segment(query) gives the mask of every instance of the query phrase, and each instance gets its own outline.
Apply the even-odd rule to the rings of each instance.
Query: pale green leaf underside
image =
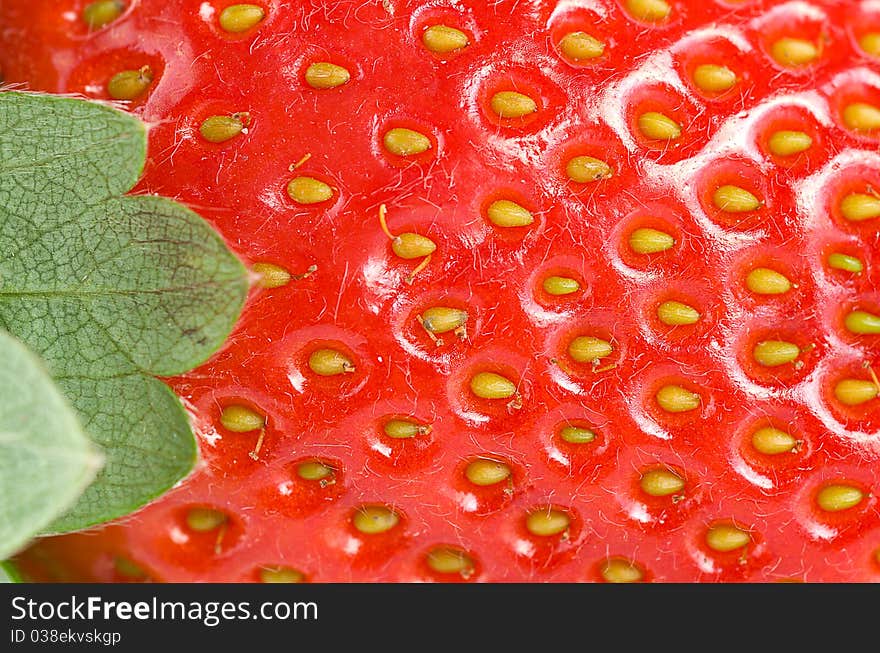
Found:
[[[119,197],[133,186],[142,171],[146,148],[145,125],[132,116],[98,104],[66,98],[10,92],[0,94],[0,326],[13,333],[44,358],[51,373],[78,411],[87,433],[103,447],[107,459],[105,467],[77,505],[51,528],[55,531],[73,530],[124,515],[170,488],[192,469],[197,451],[185,412],[173,394],[153,377],[180,374],[205,361],[224,342],[240,312],[247,289],[245,270],[221,239],[199,215],[167,199],[150,196]]]
[[[45,528],[77,499],[92,479],[100,464],[101,457],[81,428],[75,412],[56,387],[41,361],[15,339],[0,331],[0,416],[0,559],[13,554],[31,538]]]

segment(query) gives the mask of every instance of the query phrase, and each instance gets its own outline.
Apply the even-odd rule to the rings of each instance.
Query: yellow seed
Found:
[[[877,384],[871,381],[860,379],[849,379],[840,380],[835,386],[834,393],[837,399],[843,404],[852,406],[861,404],[875,399],[880,393],[880,389]]]
[[[527,226],[533,223],[534,219],[532,213],[522,206],[510,200],[496,200],[488,208],[487,212],[489,220],[495,225],[501,227],[520,227]]]
[[[335,88],[345,84],[350,80],[350,74],[348,70],[341,66],[327,62],[319,62],[310,64],[305,73],[305,80],[308,85],[315,89],[326,89]]]
[[[612,177],[612,169],[605,161],[589,156],[576,156],[568,161],[566,167],[566,173],[569,179],[578,183],[587,183]]]
[[[762,454],[772,456],[793,452],[798,446],[798,441],[790,434],[774,427],[767,426],[757,430],[752,434],[751,443],[755,450]]]
[[[507,378],[499,374],[488,372],[479,372],[472,377],[470,383],[471,392],[478,397],[486,399],[505,399],[513,397],[517,393],[516,385]]]
[[[579,291],[581,287],[577,280],[569,277],[551,276],[544,279],[542,286],[544,291],[549,294],[555,296],[567,295]]]
[[[880,197],[874,194],[858,193],[852,193],[843,198],[840,204],[841,213],[845,219],[855,222],[859,222],[880,217]]]
[[[880,57],[880,32],[870,32],[863,35],[859,41],[860,47],[868,54],[876,57]]]
[[[414,233],[409,232],[400,234],[393,239],[391,246],[394,253],[401,258],[406,259],[423,258],[433,253],[436,249],[436,245],[429,237]]]
[[[126,578],[140,580],[145,579],[148,575],[143,568],[128,558],[122,557],[116,557],[114,560],[114,567],[117,572],[118,573]]]
[[[559,437],[564,441],[571,444],[587,444],[593,442],[597,436],[593,430],[578,426],[566,426],[559,430]]]
[[[240,33],[249,30],[260,22],[265,18],[265,12],[261,7],[251,4],[235,4],[227,7],[219,13],[219,24],[222,29],[229,33]]]
[[[260,429],[265,426],[265,417],[256,411],[248,407],[237,404],[226,406],[221,412],[220,421],[224,428],[230,431],[240,433],[248,432]]]
[[[117,19],[124,11],[126,7],[125,3],[120,0],[97,0],[85,6],[82,13],[83,20],[90,30],[97,30],[107,25]]]
[[[750,271],[746,277],[746,285],[750,291],[757,294],[764,295],[777,295],[786,293],[791,289],[792,285],[788,278],[776,271],[768,268],[759,267]]]
[[[310,356],[308,362],[309,368],[315,373],[321,376],[333,376],[345,373],[350,373],[355,371],[355,367],[353,362],[348,356],[337,350],[333,349],[322,348],[314,351]]]
[[[797,359],[801,352],[800,348],[795,344],[790,342],[776,340],[760,341],[755,346],[753,350],[753,356],[756,362],[765,367],[775,367],[787,364],[793,362]]]
[[[626,0],[626,8],[633,17],[639,20],[647,22],[660,22],[667,18],[671,12],[671,6],[664,0]]]
[[[849,485],[843,484],[833,484],[823,487],[816,496],[816,502],[820,509],[827,512],[838,512],[850,509],[861,503],[864,498],[864,494],[860,488]]]
[[[353,517],[352,522],[355,528],[362,533],[370,535],[385,533],[399,524],[399,517],[396,512],[386,506],[362,506],[355,513]]]
[[[700,320],[701,314],[691,306],[677,301],[667,301],[660,304],[657,309],[657,315],[660,322],[669,326],[677,326],[694,324]]]
[[[631,233],[629,239],[629,246],[636,254],[648,254],[659,253],[671,249],[675,244],[674,238],[668,233],[651,228],[638,228]]]
[[[283,584],[302,583],[305,579],[305,575],[301,572],[290,567],[279,566],[261,568],[259,572],[259,578],[262,583],[273,584]]]
[[[737,82],[736,74],[726,66],[710,64],[704,64],[699,66],[694,70],[693,79],[697,87],[706,92],[713,93],[719,93],[724,92],[732,88]]]
[[[268,289],[282,287],[288,284],[292,278],[290,272],[284,268],[271,263],[260,262],[253,264],[252,269],[259,277],[257,282],[260,287]]]
[[[212,143],[221,143],[229,140],[240,134],[247,125],[249,117],[247,113],[236,113],[231,115],[217,115],[206,118],[202,123],[199,130],[203,138]]]
[[[700,395],[692,392],[678,385],[666,385],[659,389],[655,396],[656,401],[662,410],[671,413],[680,413],[690,411],[699,408],[701,401]]]
[[[678,139],[681,135],[681,126],[676,122],[664,114],[657,112],[647,112],[639,116],[638,121],[638,125],[641,132],[645,137],[655,140],[673,140]]]
[[[731,524],[718,524],[711,526],[707,531],[705,537],[707,546],[715,551],[723,553],[733,551],[748,546],[751,542],[751,535],[746,531]]]
[[[502,118],[521,118],[529,114],[535,113],[538,109],[536,102],[530,97],[524,94],[514,91],[502,91],[493,95],[491,99],[490,104],[492,111]]]
[[[426,556],[426,562],[429,568],[433,571],[440,574],[459,574],[463,576],[469,576],[473,571],[474,567],[474,563],[471,557],[464,551],[457,548],[445,546],[440,546],[432,549]]]
[[[384,433],[389,437],[395,439],[408,439],[431,432],[431,427],[417,422],[403,419],[390,419],[383,426]]]
[[[187,512],[186,520],[188,527],[192,530],[198,532],[208,532],[216,529],[226,523],[227,517],[225,513],[214,509],[206,508],[193,508]]]
[[[680,493],[685,488],[685,481],[677,474],[665,468],[651,470],[644,473],[641,477],[640,482],[640,486],[643,491],[650,496],[655,497],[664,497]]]
[[[588,34],[579,31],[566,34],[560,41],[558,46],[562,54],[568,59],[576,62],[593,59],[602,56],[605,48],[605,44]]]
[[[110,97],[115,100],[122,101],[130,101],[136,99],[146,92],[154,78],[152,71],[149,66],[145,66],[137,70],[126,70],[115,74],[108,83],[107,89]]]
[[[306,176],[300,176],[292,179],[287,186],[287,193],[290,198],[299,204],[305,205],[321,203],[330,199],[333,195],[333,189],[327,184],[317,179]]]
[[[789,67],[794,67],[803,66],[811,63],[817,59],[819,55],[819,50],[813,42],[803,39],[785,37],[779,39],[772,44],[771,49],[771,55],[779,64]]]
[[[642,581],[644,578],[644,574],[640,567],[631,561],[621,558],[610,558],[603,563],[600,570],[601,576],[606,582],[613,583],[633,583]]]
[[[569,515],[564,511],[549,507],[544,507],[533,510],[527,515],[526,524],[527,530],[534,535],[542,537],[548,537],[561,534],[569,528],[571,521]]]
[[[858,310],[854,310],[847,315],[845,320],[846,329],[855,334],[866,335],[875,335],[880,334],[880,316],[864,311]]]
[[[466,466],[465,475],[468,480],[475,485],[483,487],[497,484],[508,479],[512,472],[510,467],[506,463],[488,459],[475,459]]]
[[[428,27],[422,34],[422,42],[428,50],[437,54],[446,54],[460,50],[468,46],[469,42],[467,35],[463,32],[455,28],[439,24]]]
[[[383,143],[386,150],[395,155],[404,157],[416,155],[426,152],[432,148],[432,144],[429,138],[425,135],[419,132],[405,128],[392,128],[384,134]]]
[[[740,187],[732,185],[722,185],[713,193],[713,203],[719,210],[730,213],[738,213],[754,211],[761,206],[760,200],[752,193]]]
[[[768,142],[768,146],[771,152],[776,156],[785,157],[796,155],[808,150],[813,144],[812,138],[804,132],[799,131],[781,130],[772,134]]]
[[[300,463],[297,467],[297,475],[304,480],[311,481],[321,481],[332,477],[335,472],[334,468],[317,460]]]
[[[880,108],[868,103],[859,102],[850,104],[846,106],[843,112],[843,118],[844,122],[849,129],[860,132],[869,132],[880,129]]]
[[[837,252],[829,254],[827,260],[828,264],[831,268],[848,272],[859,274],[863,271],[863,265],[861,260],[856,257]]]
[[[466,324],[468,317],[468,313],[461,309],[445,307],[431,307],[422,312],[421,316],[422,326],[428,331],[433,334],[441,334],[461,328]]]
[[[575,361],[581,363],[590,363],[611,355],[613,351],[611,343],[603,339],[590,336],[580,336],[573,339],[568,346],[568,352],[570,357]]]

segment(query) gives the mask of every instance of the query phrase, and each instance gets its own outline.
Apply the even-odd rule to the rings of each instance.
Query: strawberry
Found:
[[[254,272],[249,303],[229,343],[207,365],[167,382],[188,405],[200,438],[201,464],[185,482],[131,517],[90,532],[41,540],[20,561],[33,578],[109,581],[863,581],[880,579],[880,380],[880,194],[880,12],[872,2],[741,0],[638,0],[455,2],[389,0],[358,3],[207,0],[5,0],[0,8],[0,66],[7,81],[38,90],[117,101],[151,124],[148,168],[136,191],[175,197],[208,218]]]

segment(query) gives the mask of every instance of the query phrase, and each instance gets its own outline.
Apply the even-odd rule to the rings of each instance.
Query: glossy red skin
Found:
[[[44,540],[24,556],[24,566],[35,578],[129,581],[113,569],[115,556],[137,561],[155,581],[254,581],[260,565],[288,565],[319,581],[465,580],[431,573],[423,556],[434,544],[451,544],[468,550],[477,564],[468,581],[599,581],[601,562],[609,555],[634,560],[649,581],[880,581],[880,400],[844,412],[829,394],[834,373],[867,378],[861,362],[878,363],[879,336],[856,337],[843,333],[839,306],[879,304],[880,240],[875,219],[855,226],[831,218],[805,229],[790,188],[846,147],[876,151],[877,141],[815,122],[812,154],[787,167],[768,157],[766,170],[737,177],[737,158],[725,154],[705,175],[723,174],[756,182],[768,204],[756,221],[768,228],[756,242],[740,250],[718,247],[678,198],[644,177],[645,161],[658,160],[665,165],[695,154],[728,118],[780,90],[827,90],[827,83],[843,69],[877,69],[854,42],[880,15],[862,15],[841,3],[813,1],[826,14],[820,30],[829,37],[820,61],[808,73],[780,70],[761,48],[776,30],[748,23],[782,3],[673,2],[676,18],[661,28],[631,21],[614,1],[599,2],[610,14],[601,20],[552,18],[554,2],[460,2],[463,10],[429,8],[426,2],[268,3],[269,17],[252,31],[234,38],[199,17],[199,1],[142,0],[111,27],[92,34],[62,12],[78,14],[81,0],[3,0],[0,15],[0,66],[8,82],[25,82],[29,88],[99,97],[111,73],[150,63],[160,74],[146,100],[130,107],[151,124],[150,157],[138,191],[172,196],[197,209],[247,262],[272,262],[310,277],[273,290],[255,289],[228,346],[192,374],[168,380],[191,408],[203,462],[177,490],[121,522],[84,534]],[[665,106],[687,125],[682,147],[658,151],[637,143],[631,153],[609,126],[586,118],[589,102],[646,55],[673,45],[684,33],[715,21],[741,29],[756,49],[742,54],[728,44],[689,45],[674,57],[685,74],[703,53],[724,53],[724,61],[742,76],[738,89],[715,99],[695,95],[683,103],[645,87],[633,102]],[[416,263],[395,258],[378,224],[378,205],[386,203],[392,232],[419,231],[437,242],[438,254],[410,286],[403,280]],[[804,357],[805,369],[769,375],[746,358],[750,345],[766,333],[817,346]],[[435,347],[413,319],[419,310],[442,298],[444,304],[468,307],[468,340]],[[562,269],[584,281],[587,291],[554,306],[549,327],[524,311],[524,297],[548,302],[535,290],[543,277]],[[489,92],[514,86],[542,99],[542,109],[525,125],[499,125],[484,112]],[[663,215],[680,248],[645,262],[620,249],[628,231]],[[483,369],[501,369],[517,379],[523,408],[498,406],[467,393],[469,374]],[[254,447],[255,434],[226,433],[218,413],[229,401],[246,402],[269,416],[265,442],[257,463],[246,455]],[[465,460],[483,454],[506,460],[514,469],[513,491],[478,491],[461,476]],[[583,333],[613,335],[616,368],[597,373],[566,358],[569,338]],[[782,299],[759,300],[741,288],[745,265],[769,261],[799,285]],[[412,164],[383,153],[380,126],[410,126],[430,134],[435,147]],[[610,44],[600,63],[575,67],[557,54],[554,43],[570,29],[586,28]],[[746,445],[750,428],[769,420],[806,441],[801,453],[763,458]],[[303,367],[309,347],[332,342],[350,351],[358,371],[342,379],[320,379]],[[310,153],[300,171],[331,183],[334,200],[317,206],[297,207],[284,194],[291,166]],[[448,21],[471,34],[471,46],[444,61],[425,50],[418,39],[425,24]],[[298,460],[318,456],[339,466],[337,483],[328,487],[279,492]],[[703,397],[699,417],[663,415],[650,397],[666,379],[688,385]],[[220,554],[212,539],[188,535],[183,516],[191,505],[224,509],[232,517]],[[250,111],[250,133],[218,146],[206,143],[194,131],[204,116]],[[615,166],[614,178],[590,186],[569,183],[561,175],[565,160],[574,154],[600,153]],[[650,499],[638,487],[638,471],[665,464],[685,475],[684,500]],[[834,479],[861,486],[868,496],[858,508],[828,516],[814,506],[815,491]],[[525,513],[534,506],[559,505],[573,516],[567,537],[539,539],[524,530]],[[362,536],[351,525],[351,515],[362,504],[392,504],[404,518],[387,535]],[[730,519],[753,532],[753,545],[726,555],[710,551],[703,541],[707,526]],[[530,229],[493,228],[482,215],[493,198],[512,197],[538,217]],[[687,300],[706,318],[697,326],[670,331],[652,320],[653,306],[663,299]],[[340,89],[314,91],[301,80],[305,64],[324,59],[347,66],[353,79]],[[409,414],[433,426],[431,436],[402,443],[381,440],[380,417]],[[599,439],[584,452],[552,441],[555,427],[566,422],[598,427]],[[858,277],[830,270],[822,263],[829,246],[860,255],[867,271]],[[801,401],[793,390],[818,378],[819,401]],[[484,424],[462,416],[469,407],[489,417]],[[666,440],[642,428],[653,416]],[[867,434],[859,442],[842,435],[844,427]],[[758,398],[761,388],[779,388],[778,398]],[[633,269],[657,272],[653,280],[633,277]],[[816,416],[820,409],[833,414],[831,428]],[[816,26],[796,26],[795,34],[815,35]],[[304,377],[301,392],[291,384],[290,373]],[[730,375],[753,378],[751,391]]]

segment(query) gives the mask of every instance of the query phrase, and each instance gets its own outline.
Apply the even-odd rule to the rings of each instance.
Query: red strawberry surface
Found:
[[[209,364],[168,382],[187,404],[200,437],[201,463],[179,487],[131,517],[96,530],[41,541],[21,558],[27,573],[44,580],[155,581],[880,581],[880,327],[880,6],[877,2],[743,0],[257,1],[246,10],[227,0],[123,0],[101,27],[83,19],[86,0],[4,0],[0,9],[0,67],[8,84],[109,100],[108,83],[120,71],[133,71],[134,84],[112,94],[151,125],[149,161],[137,192],[172,196],[202,213],[255,272],[252,295],[234,335]]]

